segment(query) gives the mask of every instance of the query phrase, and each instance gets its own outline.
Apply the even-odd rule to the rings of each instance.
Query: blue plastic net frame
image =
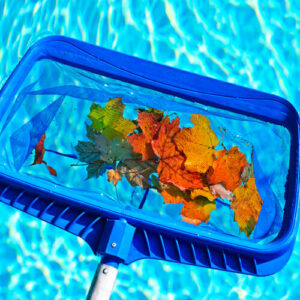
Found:
[[[244,240],[216,233],[204,232],[188,231],[180,227],[175,229],[171,223],[162,225],[152,217],[142,219],[134,212],[115,211],[108,206],[97,207],[71,195],[67,196],[62,190],[61,194],[54,191],[48,191],[46,186],[35,186],[12,174],[1,174],[2,180],[10,185],[32,189],[55,199],[62,203],[68,203],[78,209],[81,208],[94,214],[100,214],[109,218],[124,218],[137,228],[137,233],[141,230],[151,230],[157,233],[179,238],[187,242],[193,242],[211,246],[222,250],[223,255],[228,251],[239,254],[239,260],[243,260],[241,255],[255,257],[255,265],[260,261],[260,269],[256,266],[253,273],[257,275],[263,275],[274,272],[282,267],[290,254],[296,235],[298,219],[299,145],[299,118],[297,113],[290,103],[279,97],[225,83],[152,63],[63,37],[50,37],[40,41],[30,49],[2,89],[0,96],[1,106],[6,107],[15,96],[24,79],[36,62],[42,59],[49,59],[109,77],[179,97],[191,101],[195,101],[206,105],[223,109],[265,121],[283,126],[288,129],[291,137],[290,163],[285,194],[286,202],[282,227],[278,238],[267,245],[257,245]],[[137,251],[140,247],[136,247],[136,256],[131,253],[128,262],[145,257],[168,259],[165,257],[155,257],[149,250]],[[221,268],[220,263],[214,266],[214,260],[218,256],[211,250],[206,250],[210,259],[209,267]],[[2,121],[0,125],[4,126],[5,119],[10,112],[2,110]],[[236,271],[247,273],[247,269],[240,261],[240,266]],[[91,244],[96,243],[93,239],[93,242],[89,242],[95,252],[97,252]],[[270,269],[270,261],[276,261]],[[185,263],[193,263],[188,259]],[[42,214],[37,216],[43,219]],[[224,262],[226,268],[226,255]],[[2,196],[6,194],[2,192]]]

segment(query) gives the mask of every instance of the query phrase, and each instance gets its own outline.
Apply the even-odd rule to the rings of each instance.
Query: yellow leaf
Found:
[[[254,178],[250,178],[246,184],[238,187],[233,191],[234,195],[235,195],[233,199],[230,207],[234,210],[235,214],[235,220],[238,224],[241,232],[245,232],[248,237],[254,229],[258,219],[261,209],[263,202],[257,190]]]
[[[196,197],[201,196],[206,197],[208,200],[213,201],[218,197],[216,194],[212,194],[209,187],[204,187],[201,189],[192,189],[191,192],[191,199],[195,199]]]
[[[112,181],[115,186],[119,181],[121,181],[122,180],[120,175],[118,171],[113,169],[111,169],[107,171],[107,178],[110,183]]]
[[[122,98],[120,97],[118,98],[110,99],[104,108],[97,104],[93,103],[90,109],[90,113],[88,116],[92,122],[91,127],[96,130],[100,131],[104,136],[111,140],[116,137],[121,139],[125,138],[128,134],[133,132],[136,126],[132,121],[123,117],[123,114],[125,106],[122,102]]]
[[[193,172],[205,173],[207,170],[213,163],[215,159],[215,152],[214,147],[218,145],[219,141],[214,132],[210,127],[210,122],[205,116],[197,114],[192,114],[191,121],[195,126],[191,128],[183,128],[181,132],[178,133],[174,139],[176,145],[178,149],[184,153],[186,157],[185,166],[186,170]]]

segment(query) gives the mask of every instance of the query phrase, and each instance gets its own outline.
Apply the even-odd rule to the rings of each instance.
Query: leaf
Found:
[[[114,182],[112,183],[116,186],[118,182],[122,180],[122,179],[118,171],[113,169],[111,169],[107,171],[107,178],[109,182]]]
[[[109,166],[107,163],[101,160],[96,160],[88,165],[86,169],[88,174],[87,178],[85,179],[97,178],[103,175]]]
[[[129,183],[133,186],[139,186],[145,189],[151,187],[150,183],[148,181],[150,175],[156,171],[156,166],[158,165],[154,162],[145,162],[137,160],[126,160],[124,161],[119,163],[117,167],[117,169],[120,175],[126,177]]]
[[[104,108],[97,104],[93,103],[90,109],[90,113],[88,116],[92,122],[91,127],[96,130],[100,131],[104,136],[111,140],[116,137],[123,139],[130,133],[132,133],[137,126],[130,120],[123,117],[123,114],[125,106],[122,102],[122,98],[120,97],[118,98],[110,99]]]
[[[225,189],[224,185],[221,183],[213,185],[212,184],[209,188],[211,192],[212,195],[218,196],[222,199],[225,199],[232,200],[233,198],[232,192]]]
[[[44,142],[46,137],[45,133],[44,133],[38,143],[35,148],[35,156],[34,161],[32,165],[41,164],[43,161],[43,159],[45,152]]]
[[[227,152],[224,150],[216,151],[216,155],[217,159],[214,162],[207,175],[209,184],[214,184],[223,183],[226,189],[232,191],[236,188],[241,184],[241,175],[244,168],[248,163],[244,154],[240,152],[238,147],[233,147]]]
[[[57,176],[57,173],[55,169],[47,165],[46,161],[43,160],[43,159],[45,152],[44,142],[46,137],[45,133],[44,133],[38,143],[35,148],[35,154],[34,163],[33,161],[32,165],[42,164],[42,163],[46,165],[48,169],[50,174],[54,176]]]
[[[263,202],[257,190],[254,178],[250,178],[247,183],[236,188],[233,192],[235,196],[232,201],[230,207],[234,210],[235,214],[234,220],[238,223],[240,231],[245,233],[249,237],[256,225]]]
[[[155,109],[150,107],[146,109],[138,109],[138,112],[142,112],[151,113],[154,117],[156,121],[160,122],[163,118],[164,112],[161,110]]]
[[[77,145],[75,146],[75,150],[76,150],[79,156],[78,158],[81,162],[92,163],[100,159],[101,154],[102,154],[100,149],[96,147],[96,145],[92,142],[87,142],[79,141]]]
[[[218,197],[217,195],[212,193],[209,187],[204,187],[201,189],[192,189],[191,192],[191,199],[194,199],[200,196],[207,198],[209,201],[213,201]]]
[[[125,139],[114,138],[113,140],[109,140],[109,139],[102,135],[98,135],[94,137],[95,142],[95,146],[101,154],[100,155],[100,159],[114,166],[115,166],[117,161],[123,161],[127,159],[137,158],[137,156],[133,151],[132,147],[129,142]]]
[[[50,174],[54,176],[57,176],[57,173],[55,169],[47,165],[47,167],[49,171]]]
[[[243,169],[241,176],[241,178],[243,182],[247,182],[250,178],[254,178],[254,169],[253,164],[248,164],[250,165],[246,165]]]
[[[214,132],[210,127],[210,122],[205,116],[197,114],[192,114],[191,121],[195,126],[191,128],[183,128],[181,132],[178,133],[174,139],[177,148],[185,154],[186,160],[184,164],[186,169],[191,172],[205,173],[208,169],[213,163],[215,159],[215,152],[214,147],[218,145],[219,141]]]
[[[156,121],[156,120],[152,113],[140,112],[138,116],[138,124],[142,131],[142,133],[138,134],[134,134],[126,137],[132,146],[135,153],[136,152],[142,154],[142,160],[145,161],[151,159],[155,155],[152,149],[151,141],[153,140],[158,131],[160,127],[160,123]]]
[[[183,221],[196,225],[198,225],[202,222],[206,222],[206,224],[209,220],[211,211],[216,210],[216,203],[213,201],[211,201],[204,197],[201,196],[196,198],[192,201],[185,201],[182,209],[181,214],[183,218]]]
[[[178,117],[171,122],[168,116],[166,116],[161,123],[161,126],[156,139],[151,142],[154,153],[161,159],[157,168],[157,172],[162,183],[170,183],[176,186],[183,191],[187,189],[194,188],[202,188],[203,186],[202,176],[198,173],[194,172],[189,172],[184,169],[184,164],[185,158],[182,152],[178,151],[174,142],[174,138],[179,131],[180,133],[179,124],[179,119]]]

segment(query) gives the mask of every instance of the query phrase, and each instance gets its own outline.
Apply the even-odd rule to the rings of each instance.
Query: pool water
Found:
[[[1,1],[0,8],[4,15],[0,21],[0,28],[11,28],[10,32],[4,30],[0,42],[0,82],[4,80],[32,42],[47,34],[63,34],[133,55],[205,75],[274,93],[289,99],[297,107],[297,98],[299,91],[292,78],[297,78],[299,61],[299,42],[295,33],[299,25],[296,4],[290,1],[280,3],[276,1],[259,4],[255,1],[242,4],[233,1],[227,2],[210,1],[208,6],[191,1],[152,1],[143,5],[127,1],[105,1],[90,3],[95,9],[80,2],[73,4],[61,1],[33,2],[23,6],[18,2]],[[58,229],[1,204],[1,219],[0,234],[2,238],[1,255],[6,258],[0,261],[0,297],[6,299],[84,299],[98,262],[87,245],[79,239]],[[294,299],[298,297],[297,276],[299,244],[296,243],[294,254],[286,267],[279,273],[266,278],[259,278],[155,261],[141,261],[128,266],[121,266],[115,290],[112,299],[222,299],[226,297],[233,299],[253,299],[264,297],[270,299]],[[277,142],[283,154],[274,157],[285,169],[287,163],[284,159],[288,150],[288,136],[269,125],[268,131],[273,142],[268,144],[268,154]],[[284,177],[272,162],[273,158],[261,156],[261,160],[266,162],[266,170],[277,176],[271,185],[280,200],[283,193]],[[255,142],[260,141],[259,123],[254,134],[244,125],[242,136]],[[235,132],[239,126],[225,120],[231,132]],[[224,122],[223,118],[214,116],[215,127]],[[293,279],[294,284],[285,285],[286,278]],[[53,144],[56,150],[65,146],[64,144]],[[103,83],[111,87],[113,83],[103,79]],[[275,131],[281,138],[276,142],[274,135]],[[21,172],[31,172],[23,166]],[[265,149],[264,145],[258,145],[259,149]],[[40,170],[40,176],[44,176],[44,170]],[[166,210],[167,215],[175,212]],[[216,112],[210,112],[209,118]],[[204,109],[199,106],[199,112]],[[186,277],[190,279],[187,285]]]

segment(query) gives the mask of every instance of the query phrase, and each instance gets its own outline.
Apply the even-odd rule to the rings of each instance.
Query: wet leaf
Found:
[[[144,109],[138,109],[139,112],[143,112],[150,113],[154,116],[155,120],[159,122],[163,119],[164,113],[162,110],[160,110],[149,107],[150,108]]]
[[[134,153],[132,147],[128,141],[129,140],[123,139],[115,138],[111,140],[102,135],[98,135],[94,137],[95,142],[95,146],[98,150],[100,153],[100,159],[114,166],[116,166],[117,161],[123,161],[127,159],[136,158],[137,158],[137,154]]]
[[[211,185],[209,188],[211,192],[211,194],[215,196],[219,196],[221,199],[225,199],[232,200],[233,198],[232,192],[225,189],[224,185],[221,183],[219,184]]]
[[[40,164],[43,162],[43,158],[45,153],[44,141],[45,141],[46,136],[44,133],[41,138],[35,148],[35,156],[34,160],[33,165]]]
[[[238,147],[233,147],[227,152],[224,150],[216,151],[216,155],[217,159],[213,163],[212,167],[209,170],[207,177],[208,177],[208,181],[210,185],[214,184],[223,183],[226,190],[232,191],[236,188],[241,185],[241,175],[244,168],[248,163],[246,159],[245,154],[240,152]]]
[[[33,161],[32,165],[42,164],[42,163],[46,165],[48,169],[50,174],[54,176],[57,176],[57,173],[55,169],[47,165],[47,162],[43,160],[45,152],[45,149],[44,144],[46,136],[45,133],[44,133],[38,143],[35,148],[35,154],[34,163]]]
[[[96,147],[96,145],[92,142],[87,142],[79,141],[77,145],[75,146],[75,150],[76,150],[79,156],[78,158],[81,162],[92,163],[100,159],[101,154],[102,154],[100,149]]]
[[[157,171],[156,170],[157,163],[153,162],[145,162],[138,160],[132,160],[128,159],[123,161],[118,164],[117,169],[121,177],[125,176],[130,184],[133,186],[139,186],[145,189],[151,187],[151,185],[148,180],[151,174]]]
[[[123,117],[123,114],[125,106],[122,102],[122,98],[120,97],[118,98],[110,99],[104,108],[97,104],[93,103],[90,109],[90,113],[88,116],[92,122],[91,127],[96,130],[100,131],[104,136],[111,140],[116,137],[121,139],[125,138],[128,134],[133,132],[136,126],[132,121]]]
[[[145,161],[151,159],[155,155],[152,149],[151,141],[153,140],[158,131],[160,127],[160,123],[156,120],[152,113],[140,112],[138,116],[138,124],[142,131],[142,133],[138,134],[134,134],[126,137],[132,146],[135,153],[136,152],[142,154],[142,160]]]
[[[113,182],[114,185],[117,185],[118,182],[122,180],[122,179],[118,171],[113,169],[111,169],[107,171],[107,178],[109,182]]]
[[[88,174],[87,179],[93,178],[97,178],[100,176],[102,176],[110,165],[109,165],[105,162],[102,160],[97,160],[89,164],[88,165],[86,169],[86,170]]]
[[[247,182],[250,178],[254,178],[254,169],[253,164],[248,164],[250,165],[246,165],[243,169],[241,176],[241,178],[243,182]]]
[[[189,172],[184,168],[184,164],[185,158],[182,152],[178,151],[174,142],[174,137],[180,132],[179,125],[179,119],[178,117],[171,122],[167,115],[162,122],[160,129],[158,133],[157,139],[152,141],[152,146],[154,153],[161,159],[157,168],[157,172],[162,183],[170,183],[176,186],[183,191],[187,189],[194,188],[203,188],[203,182],[201,174],[194,172]]]
[[[257,190],[254,178],[250,178],[246,184],[236,188],[233,192],[235,196],[232,201],[230,207],[234,210],[235,214],[234,220],[238,223],[240,231],[244,233],[249,237],[256,225],[263,202]]]
[[[204,187],[201,189],[192,189],[191,192],[191,199],[194,199],[200,196],[204,197],[211,201],[213,201],[219,196],[217,195],[212,193],[209,187]]]
[[[202,222],[206,222],[206,224],[209,220],[211,211],[216,210],[216,205],[214,201],[211,201],[204,197],[201,196],[196,198],[192,201],[185,201],[182,209],[181,214],[183,218],[183,221],[196,225],[198,225]]]
[[[178,150],[183,151],[186,157],[186,160],[184,164],[186,169],[191,172],[205,173],[207,170],[213,163],[215,159],[215,152],[214,147],[218,145],[219,141],[214,132],[210,127],[210,122],[205,116],[197,114],[192,114],[191,121],[195,126],[191,128],[184,128],[178,133],[174,139],[175,143],[177,146]]]

